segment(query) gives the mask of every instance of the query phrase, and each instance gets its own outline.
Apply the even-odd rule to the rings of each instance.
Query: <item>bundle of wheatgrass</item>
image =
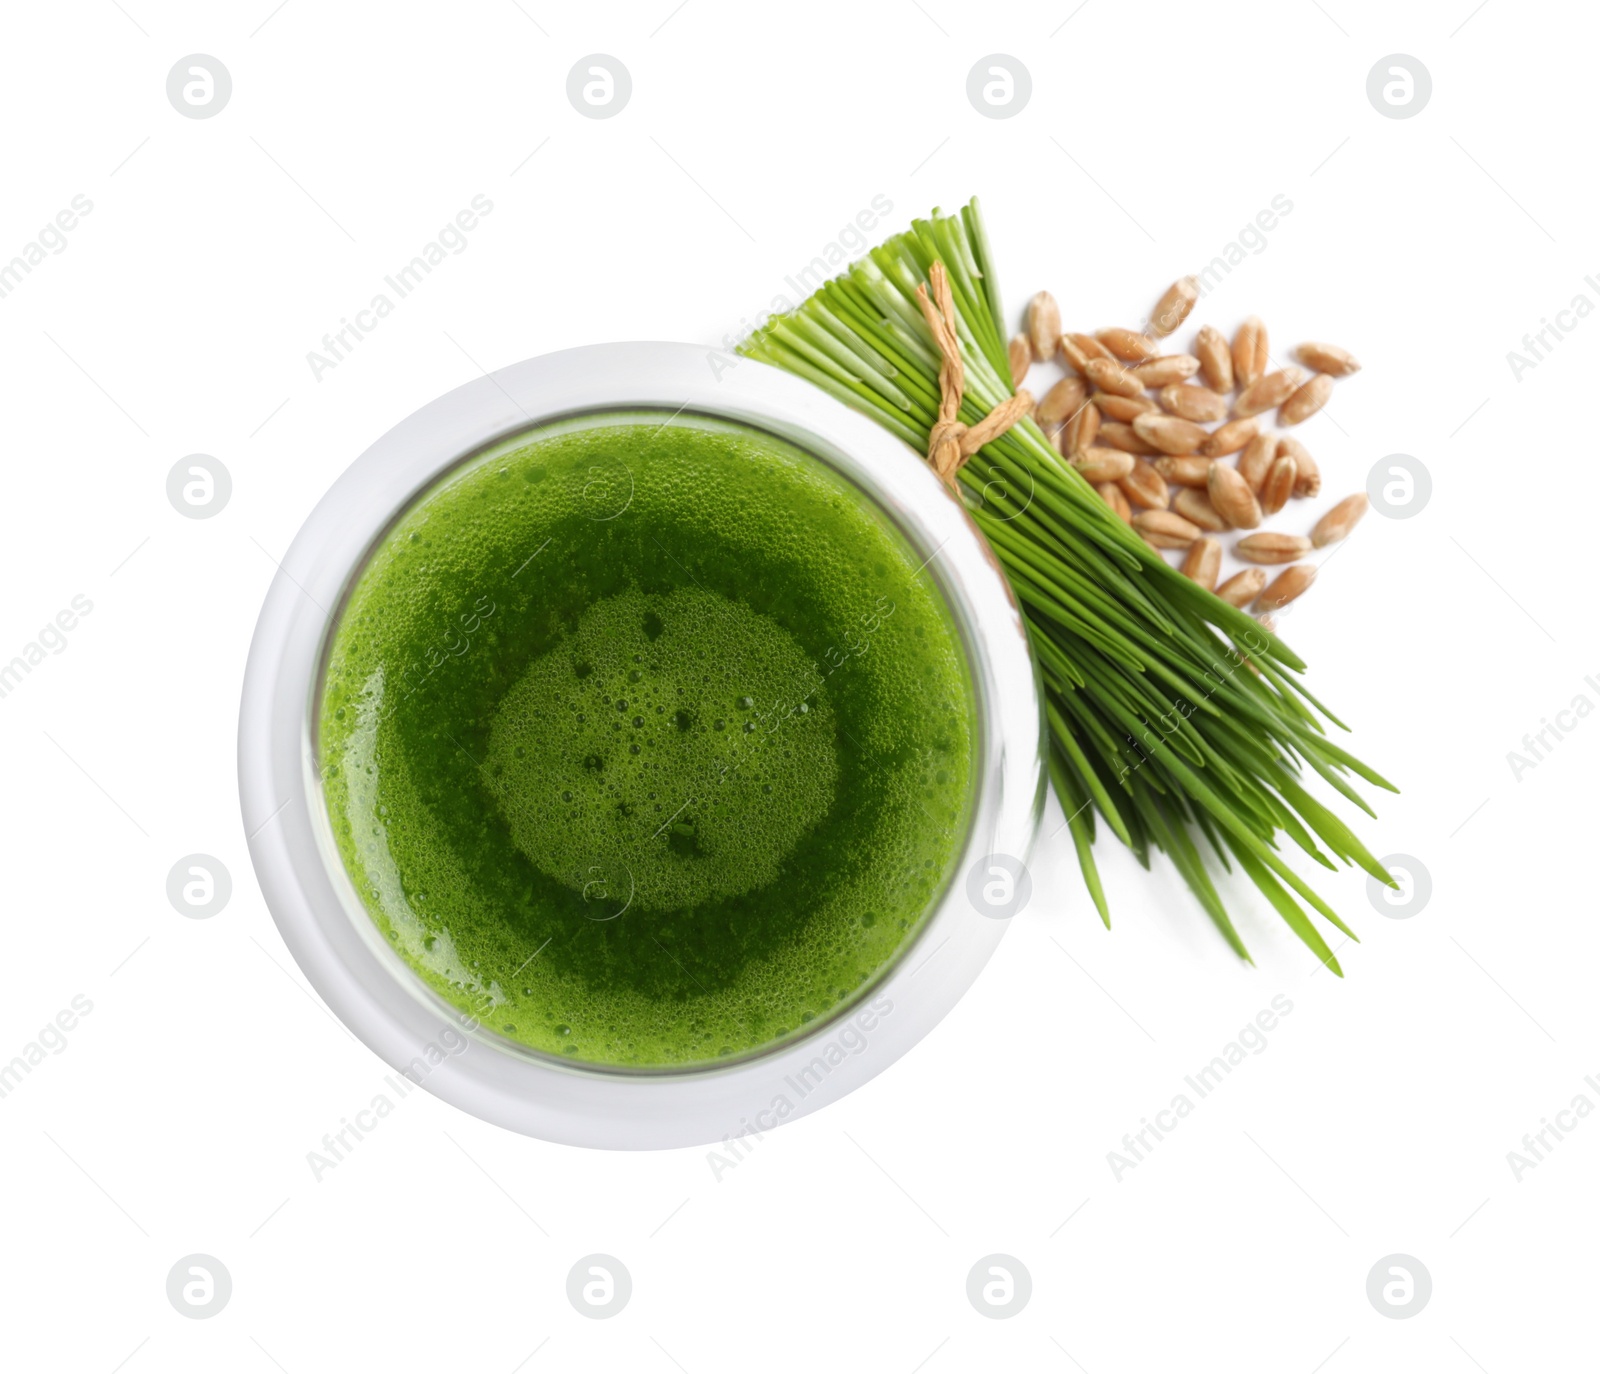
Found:
[[[1108,927],[1109,912],[1092,853],[1097,815],[1147,868],[1152,845],[1168,855],[1235,952],[1249,959],[1210,874],[1202,845],[1230,872],[1235,861],[1303,942],[1335,973],[1340,967],[1302,901],[1354,939],[1354,934],[1279,854],[1282,835],[1329,868],[1353,861],[1386,884],[1394,881],[1345,824],[1304,789],[1303,768],[1312,770],[1371,816],[1346,773],[1394,791],[1386,780],[1325,737],[1317,713],[1340,724],[1298,681],[1304,663],[1259,623],[1172,568],[1119,519],[1012,398],[1007,332],[987,241],[975,200],[957,215],[934,214],[874,250],[791,312],[774,318],[741,345],[739,352],[802,376],[879,421],[920,453],[948,446],[948,426],[939,424],[942,358],[934,327],[940,321],[918,301],[941,262],[948,280],[965,386],[957,420],[973,427],[997,410],[1023,418],[975,451],[954,480],[1004,567],[1022,607],[1042,674],[1051,744],[1050,773],[1070,826],[1089,892]]]

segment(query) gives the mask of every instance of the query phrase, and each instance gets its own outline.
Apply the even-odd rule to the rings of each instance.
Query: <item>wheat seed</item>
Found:
[[[1041,291],[1032,296],[1027,309],[1027,331],[1034,360],[1047,362],[1055,353],[1062,333],[1059,308],[1053,295],[1047,291]]]
[[[1202,375],[1207,386],[1216,392],[1225,395],[1233,390],[1234,384],[1234,371],[1232,357],[1225,337],[1214,327],[1208,325],[1201,328],[1196,339],[1194,350],[1200,361]]]
[[[1258,379],[1243,390],[1234,402],[1234,414],[1240,417],[1255,416],[1282,405],[1307,378],[1302,369],[1291,367],[1274,372]]]
[[[1261,509],[1264,515],[1273,515],[1282,510],[1293,493],[1296,477],[1296,465],[1293,457],[1286,456],[1275,460],[1262,486],[1259,497]]]
[[[1242,608],[1256,598],[1266,586],[1267,574],[1262,568],[1254,567],[1243,570],[1229,578],[1216,589],[1217,596],[1230,604]]]
[[[1275,579],[1256,600],[1253,608],[1260,613],[1280,609],[1302,595],[1314,582],[1317,572],[1316,565],[1301,563],[1288,568]]]
[[[1213,533],[1219,533],[1228,529],[1228,523],[1215,508],[1205,490],[1194,487],[1184,487],[1179,490],[1172,507],[1174,511],[1201,529]]]
[[[1021,388],[1027,376],[1032,360],[1031,347],[1026,335],[1019,334],[1012,337],[1008,345],[1008,353],[1010,369],[1014,389]]]
[[[1119,485],[1115,482],[1108,481],[1096,484],[1095,489],[1124,523],[1131,521],[1131,509],[1128,501]]]
[[[1123,328],[1109,328],[1098,331],[1095,337],[1117,358],[1126,362],[1140,363],[1158,357],[1160,346],[1155,340],[1139,332]]]
[[[1192,580],[1209,590],[1215,589],[1220,569],[1222,548],[1218,541],[1209,537],[1201,537],[1191,545],[1181,567],[1182,572]]]
[[[1197,385],[1170,384],[1161,388],[1157,398],[1162,409],[1187,420],[1204,423],[1222,420],[1227,413],[1228,403],[1224,396],[1206,387]]]
[[[1171,499],[1167,484],[1156,469],[1145,459],[1135,459],[1132,469],[1119,483],[1121,490],[1132,503],[1149,510],[1163,510],[1167,508]]]
[[[1260,564],[1290,563],[1310,551],[1311,543],[1307,537],[1276,532],[1261,532],[1241,538],[1235,546],[1235,554],[1243,561]]]
[[[1170,511],[1146,511],[1134,516],[1131,522],[1133,526],[1151,546],[1160,549],[1187,549],[1200,535],[1201,531],[1189,521]]]
[[[1366,493],[1358,493],[1343,499],[1321,517],[1313,528],[1311,540],[1314,547],[1320,548],[1346,538],[1368,509],[1369,501]]]
[[[1324,343],[1308,342],[1298,346],[1296,353],[1299,359],[1314,371],[1336,377],[1349,376],[1361,369],[1361,365],[1351,353],[1334,345]]]
[[[1213,507],[1233,528],[1253,529],[1261,525],[1262,511],[1255,495],[1235,468],[1221,462],[1214,461],[1208,474],[1207,493]]]
[[[1173,332],[1187,317],[1198,299],[1198,280],[1193,276],[1186,276],[1173,283],[1161,297],[1152,313],[1150,325],[1151,331],[1158,336],[1165,336]]]

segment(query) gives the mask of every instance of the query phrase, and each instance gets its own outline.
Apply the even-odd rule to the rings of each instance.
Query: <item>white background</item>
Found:
[[[8,7],[0,95],[6,146],[0,261],[81,193],[94,210],[0,305],[6,531],[0,542],[0,660],[82,593],[95,609],[0,705],[6,892],[0,1061],[81,993],[94,1010],[0,1105],[0,1364],[50,1370],[791,1370],[1485,1370],[1579,1367],[1590,1348],[1600,1124],[1590,1117],[1518,1182],[1505,1157],[1596,1075],[1593,716],[1518,782],[1506,754],[1600,675],[1591,593],[1595,464],[1584,396],[1600,355],[1600,319],[1587,321],[1518,382],[1505,354],[1582,291],[1600,214],[1589,147],[1600,23],[1581,6],[1285,0],[1276,4],[687,4],[225,5],[95,2]],[[255,888],[236,808],[233,733],[242,663],[274,561],[330,481],[374,438],[425,401],[489,369],[553,349],[614,338],[722,340],[881,193],[895,208],[876,236],[980,194],[1011,309],[1048,285],[1073,329],[1136,323],[1174,276],[1199,269],[1281,192],[1295,208],[1200,307],[1190,324],[1265,316],[1279,352],[1303,337],[1344,343],[1366,366],[1304,430],[1333,496],[1360,489],[1385,454],[1415,454],[1433,474],[1432,502],[1410,521],[1370,517],[1282,627],[1366,756],[1403,785],[1361,829],[1378,854],[1411,854],[1432,874],[1432,901],[1408,920],[1385,919],[1353,870],[1320,883],[1362,936],[1330,977],[1246,888],[1229,889],[1257,967],[1238,964],[1164,864],[1150,877],[1103,843],[1115,929],[1099,927],[1052,804],[1029,906],[968,998],[919,1048],[855,1096],[769,1136],[719,1180],[703,1150],[616,1156],[523,1140],[416,1093],[319,1183],[305,1155],[379,1089],[385,1067],[322,1010],[287,954]],[[314,380],[305,356],[479,192],[496,207],[453,256],[338,368]],[[1106,1156],[1279,993],[1294,1006],[1256,1055],[1119,1182]],[[176,915],[163,888],[175,859],[199,850],[232,871],[232,902],[210,921]],[[564,94],[568,68],[597,51],[628,65],[634,94],[616,119],[581,119]],[[234,495],[214,520],[180,519],[164,494],[167,470],[195,451],[227,465]],[[988,1321],[964,1297],[967,1270],[992,1251],[1027,1265],[1034,1297],[1014,1320]],[[588,1321],[565,1298],[568,1268],[593,1251],[623,1260],[635,1290],[620,1316]],[[181,119],[165,97],[167,70],[191,52],[221,58],[235,90],[215,119]],[[982,119],[965,98],[968,69],[997,51],[1029,66],[1034,96],[1015,119]],[[235,1290],[218,1317],[187,1321],[164,1294],[173,1261],[199,1251],[224,1262]],[[1366,99],[1368,69],[1395,51],[1427,64],[1434,95],[1415,119],[1383,119]],[[1380,1316],[1364,1291],[1374,1261],[1398,1251],[1423,1261],[1434,1296],[1410,1321]]]

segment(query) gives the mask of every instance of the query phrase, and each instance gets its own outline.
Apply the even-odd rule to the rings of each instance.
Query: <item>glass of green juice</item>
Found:
[[[246,673],[239,742],[243,818],[262,891],[295,959],[334,1012],[402,1076],[477,1115],[538,1137],[591,1146],[650,1149],[760,1133],[849,1092],[905,1052],[955,1004],[1003,934],[1043,805],[1042,729],[1034,673],[1017,609],[994,560],[959,503],[904,444],[802,380],[685,344],[619,344],[572,350],[516,365],[443,396],[386,434],[332,486],[289,549],[261,614]]]

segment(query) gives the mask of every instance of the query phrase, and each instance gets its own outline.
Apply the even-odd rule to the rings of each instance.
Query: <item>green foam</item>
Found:
[[[536,867],[577,890],[617,870],[626,873],[634,907],[668,912],[754,891],[776,881],[786,855],[829,811],[837,780],[836,733],[820,676],[791,634],[742,604],[694,586],[651,597],[632,589],[586,609],[574,633],[534,663],[506,696],[491,727],[486,762],[513,838]]]

